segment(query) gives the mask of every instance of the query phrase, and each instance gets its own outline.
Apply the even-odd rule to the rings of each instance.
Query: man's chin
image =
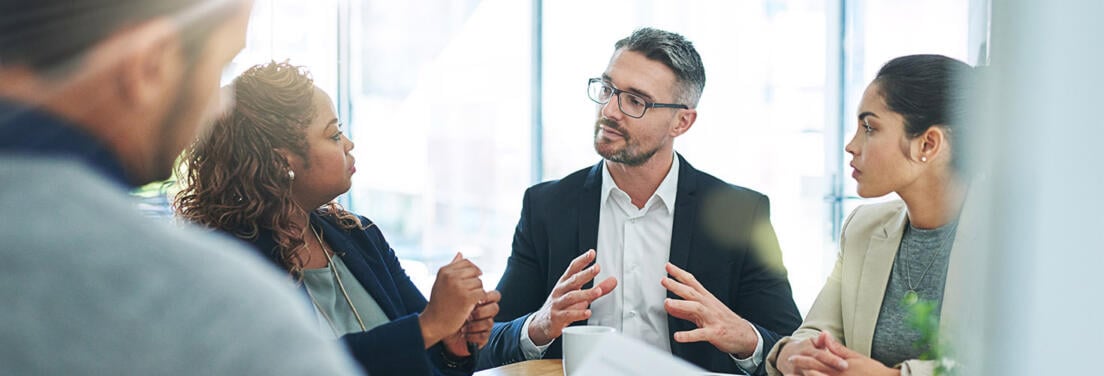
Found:
[[[621,150],[615,150],[608,142],[604,142],[601,140],[596,140],[594,144],[594,149],[598,155],[602,157],[607,160],[612,160],[616,158],[621,154]]]

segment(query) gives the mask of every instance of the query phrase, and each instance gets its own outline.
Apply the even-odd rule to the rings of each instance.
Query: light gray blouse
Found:
[[[346,266],[340,257],[332,257],[330,265],[324,268],[310,269],[303,270],[303,281],[315,307],[319,324],[324,333],[331,333],[335,338],[350,333],[361,332],[362,330],[340,287],[336,282],[334,274],[330,267],[335,268],[352,303],[355,307],[366,327],[365,331],[390,321],[377,302],[353,275]]]

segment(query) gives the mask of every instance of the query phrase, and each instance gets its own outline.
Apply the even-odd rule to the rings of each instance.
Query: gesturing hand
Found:
[[[665,270],[676,279],[666,278],[660,283],[667,289],[686,300],[666,299],[664,306],[669,315],[692,322],[699,328],[693,330],[674,333],[674,340],[681,343],[707,341],[721,351],[744,358],[754,353],[758,340],[752,325],[727,307],[702,286],[691,273],[685,271],[668,262]]]
[[[616,278],[610,277],[588,289],[582,291],[581,287],[596,277],[600,270],[600,266],[596,264],[585,269],[583,269],[594,261],[596,252],[592,249],[574,259],[561,277],[543,306],[535,313],[528,332],[530,338],[537,346],[543,346],[561,335],[563,329],[571,323],[589,318],[591,314],[589,307],[590,303],[612,291],[617,285]]]
[[[419,320],[425,345],[428,348],[445,338],[458,332],[468,319],[472,311],[480,300],[484,299],[485,293],[479,278],[481,271],[470,260],[464,259],[461,254],[457,253],[453,260],[438,271],[436,279],[432,288],[430,299],[425,309],[419,316]]]

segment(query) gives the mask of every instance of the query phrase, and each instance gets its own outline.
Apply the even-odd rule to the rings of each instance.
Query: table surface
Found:
[[[476,376],[563,376],[563,370],[562,363],[560,359],[542,359],[521,362],[481,371],[474,374]]]

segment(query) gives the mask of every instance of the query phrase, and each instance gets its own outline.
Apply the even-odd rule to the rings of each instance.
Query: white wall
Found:
[[[1104,348],[1104,328],[1098,320],[1104,316],[1104,200],[1104,125],[1100,119],[1104,103],[1103,44],[1099,41],[1104,32],[1104,2],[1098,0],[1070,1],[1004,0],[992,2],[991,74],[987,83],[990,102],[981,114],[983,126],[974,146],[983,152],[976,161],[990,168],[981,200],[989,204],[988,239],[976,250],[973,268],[981,273],[974,282],[985,291],[976,306],[983,312],[982,321],[969,323],[956,346],[963,362],[972,367],[969,375],[1038,375],[1101,374],[1096,361]]]

